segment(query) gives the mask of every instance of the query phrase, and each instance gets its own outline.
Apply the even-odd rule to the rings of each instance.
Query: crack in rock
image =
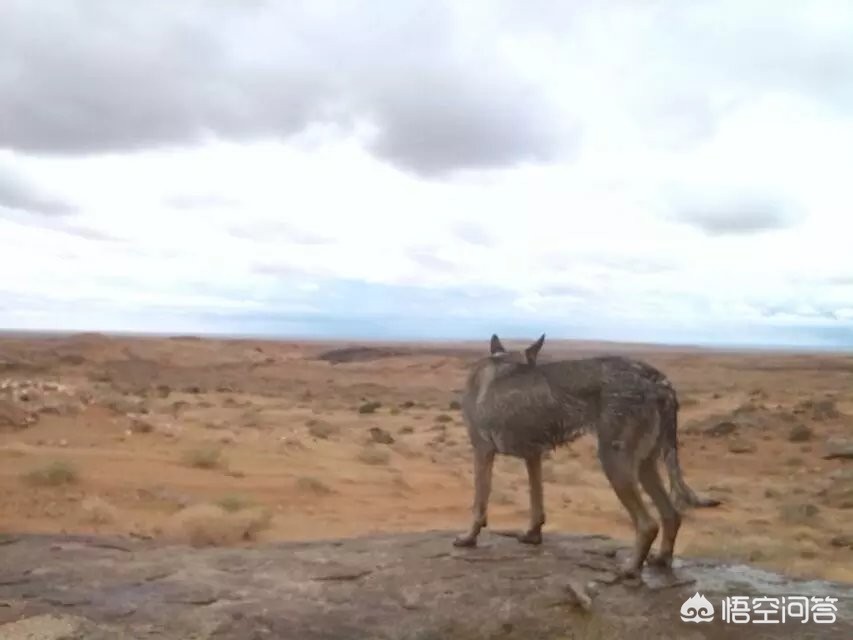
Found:
[[[351,581],[358,580],[373,573],[372,569],[363,571],[350,573],[341,573],[314,577],[310,580],[317,581]]]

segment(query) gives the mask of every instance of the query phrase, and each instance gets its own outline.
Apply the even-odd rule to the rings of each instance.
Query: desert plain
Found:
[[[458,402],[469,364],[486,354],[488,340],[462,343],[341,343],[274,340],[102,335],[93,333],[56,336],[11,334],[0,337],[0,533],[97,533],[206,546],[239,546],[279,540],[316,540],[384,533],[466,529],[472,495],[470,450]],[[675,555],[742,562],[794,576],[853,582],[853,358],[852,354],[734,351],[548,340],[541,359],[619,354],[640,358],[664,370],[680,395],[680,457],[687,482],[699,493],[720,499],[720,507],[687,511]],[[632,533],[629,520],[599,468],[593,436],[586,436],[546,459],[546,538],[549,532],[604,534],[629,543]],[[489,527],[520,530],[526,524],[528,501],[524,463],[500,457],[496,465]]]

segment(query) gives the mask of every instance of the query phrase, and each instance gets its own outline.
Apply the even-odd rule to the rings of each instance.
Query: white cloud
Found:
[[[390,314],[435,313],[495,322],[512,320],[537,331],[536,322],[561,323],[570,334],[576,322],[639,338],[640,328],[657,326],[709,337],[780,324],[848,324],[853,293],[850,251],[853,153],[853,71],[835,62],[853,54],[853,22],[849,5],[829,2],[797,4],[725,3],[711,11],[701,3],[579,3],[566,7],[482,2],[425,7],[421,27],[408,21],[417,5],[399,4],[379,42],[394,42],[394,54],[368,46],[367,35],[331,15],[332,5],[309,4],[295,12],[296,23],[273,23],[246,42],[247,28],[264,24],[264,6],[218,9],[185,33],[177,27],[203,5],[111,16],[126,32],[160,34],[174,57],[138,105],[142,121],[111,85],[50,85],[53,100],[68,96],[85,112],[67,115],[41,104],[48,128],[21,128],[0,143],[0,255],[17,273],[0,287],[0,298],[17,301],[0,314],[1,325],[86,324],[204,327],[203,314],[240,318],[254,314],[308,314],[328,311],[336,283],[361,283],[391,292],[419,286],[447,294],[446,302],[409,302],[390,295],[370,303]],[[93,50],[113,52],[114,62],[96,69],[105,79],[140,72],[149,53],[92,34],[102,16],[88,20],[70,0],[56,13],[80,18],[37,25],[26,20],[25,3],[16,3],[18,35],[4,44],[13,60],[30,50],[23,35],[67,34],[70,58],[91,59]],[[36,99],[64,60],[36,59],[26,92],[0,94],[0,124],[18,116],[23,99]],[[208,84],[182,86],[176,95],[164,94],[194,63],[187,42],[209,45]],[[111,122],[99,140],[85,140],[91,98]],[[229,94],[230,64],[264,81],[241,79]],[[479,303],[455,292],[489,292]],[[367,15],[346,14],[358,24],[373,24]],[[316,57],[301,55],[310,35]],[[358,303],[334,313],[360,313]],[[300,87],[312,90],[295,103]]]

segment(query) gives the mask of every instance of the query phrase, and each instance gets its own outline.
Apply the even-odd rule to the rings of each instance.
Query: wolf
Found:
[[[719,505],[719,501],[698,496],[685,482],[678,458],[677,423],[678,403],[676,391],[665,375],[645,362],[618,356],[609,356],[536,363],[545,339],[545,334],[523,351],[508,351],[496,334],[491,337],[489,355],[477,361],[470,370],[461,403],[474,458],[474,485],[473,518],[469,531],[453,540],[456,547],[474,547],[481,529],[487,525],[487,511],[495,455],[500,454],[524,459],[527,469],[530,492],[530,525],[518,540],[528,544],[540,544],[545,520],[542,471],[542,455],[591,431],[597,435],[599,460],[610,484],[631,518],[636,535],[632,554],[620,571],[624,577],[637,576],[645,562],[662,567],[671,566],[675,540],[682,521],[677,506],[708,507]],[[658,555],[649,554],[660,527],[645,508],[638,484],[646,491],[659,513],[663,531]],[[657,464],[663,457],[671,483],[671,494],[665,489]]]

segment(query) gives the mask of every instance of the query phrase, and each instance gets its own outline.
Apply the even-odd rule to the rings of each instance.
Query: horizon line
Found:
[[[277,342],[332,343],[415,344],[419,343],[464,344],[487,342],[491,334],[482,338],[416,337],[349,336],[342,334],[334,337],[315,335],[298,335],[270,332],[164,331],[107,330],[93,329],[52,329],[0,328],[0,338],[18,336],[67,337],[93,334],[108,337],[145,338],[187,338],[233,340],[257,340]],[[609,345],[633,348],[645,348],[688,349],[704,351],[760,352],[817,353],[836,352],[841,355],[853,354],[853,346],[746,342],[741,343],[719,342],[668,342],[660,341],[616,340],[604,338],[577,338],[558,336],[546,335],[547,342]],[[500,337],[505,342],[519,342],[532,341],[534,337],[505,334]]]

